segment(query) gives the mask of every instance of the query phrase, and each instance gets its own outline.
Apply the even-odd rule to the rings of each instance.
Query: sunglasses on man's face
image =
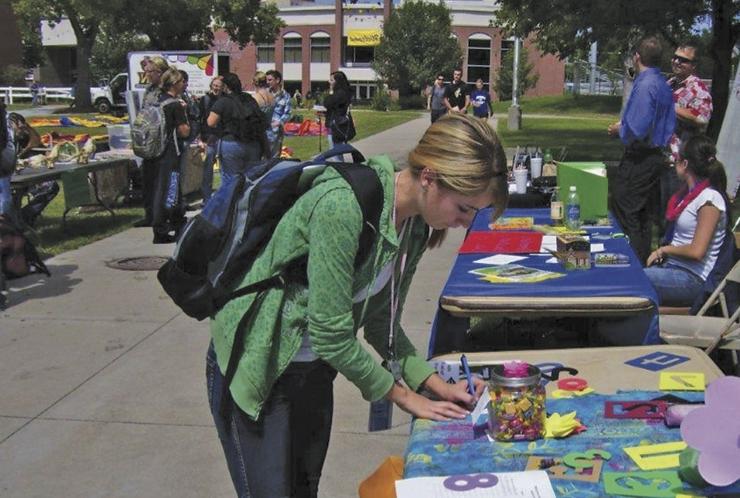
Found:
[[[676,62],[682,64],[693,64],[694,60],[681,56],[674,54],[671,61]]]

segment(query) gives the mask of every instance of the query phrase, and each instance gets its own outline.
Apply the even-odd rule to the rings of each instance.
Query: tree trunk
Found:
[[[92,50],[95,38],[85,38],[78,36],[77,41],[76,54],[78,63],[77,66],[77,79],[75,83],[75,106],[78,111],[89,111],[94,109],[91,101],[90,84],[90,73],[89,62],[91,58]]]
[[[75,106],[78,111],[88,111],[92,109],[90,90],[90,73],[89,66],[92,52],[92,48],[96,40],[98,31],[98,27],[95,23],[91,26],[84,26],[80,18],[72,8],[66,8],[66,13],[72,27],[77,40],[76,54],[77,60],[77,78],[75,84]]]
[[[729,83],[731,76],[731,60],[733,47],[732,20],[730,16],[732,9],[732,0],[712,0],[713,29],[711,54],[714,61],[711,92],[713,101],[713,113],[706,134],[715,141],[719,135],[729,98]]]

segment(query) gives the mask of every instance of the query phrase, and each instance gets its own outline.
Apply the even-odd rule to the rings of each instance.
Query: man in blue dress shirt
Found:
[[[622,159],[614,177],[610,179],[611,199],[611,209],[627,236],[640,261],[644,265],[650,253],[652,221],[657,208],[656,201],[659,197],[658,183],[661,170],[667,159],[668,144],[675,127],[676,118],[671,90],[657,67],[660,62],[662,50],[659,40],[653,36],[646,36],[639,41],[633,56],[634,67],[638,74],[636,78],[621,120],[608,128],[609,136],[619,136],[625,147]]]

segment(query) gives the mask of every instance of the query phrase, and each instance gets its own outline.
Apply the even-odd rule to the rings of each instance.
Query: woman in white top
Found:
[[[710,139],[704,136],[695,136],[685,142],[675,166],[678,177],[683,183],[681,188],[668,202],[666,217],[669,224],[666,235],[666,243],[651,253],[647,261],[646,274],[657,291],[660,306],[691,306],[698,295],[717,260],[729,223],[727,210],[728,204],[725,194],[727,180],[723,165],[716,158],[716,148]]]

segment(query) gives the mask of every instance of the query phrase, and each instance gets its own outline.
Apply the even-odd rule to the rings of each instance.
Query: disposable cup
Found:
[[[516,194],[525,194],[527,189],[527,179],[528,171],[525,169],[514,170],[514,176],[516,188]]]
[[[543,160],[540,156],[536,158],[531,158],[531,164],[530,162],[531,170],[531,175],[532,179],[540,177],[542,173],[542,168]]]

